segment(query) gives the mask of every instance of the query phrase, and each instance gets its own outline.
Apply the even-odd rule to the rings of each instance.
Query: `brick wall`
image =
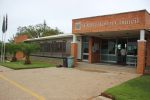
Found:
[[[15,37],[15,43],[20,43],[28,39],[27,35],[19,35],[21,36]],[[19,52],[16,53],[16,57],[19,61],[20,60],[24,57],[24,54],[23,53],[19,51]]]
[[[87,18],[73,19],[72,22],[72,33],[77,34],[81,33],[84,34],[88,33],[93,32],[94,35],[94,32],[101,32],[114,31],[127,30],[131,30],[144,29],[146,28],[145,23],[145,16],[147,12],[147,14],[149,13],[145,10],[141,10],[141,11],[130,12],[126,13],[115,14],[102,16],[91,17]],[[89,23],[104,22],[119,22],[121,20],[130,20],[135,18],[138,18],[138,23],[127,24],[123,24],[109,25],[101,26],[97,25],[90,27],[84,27],[84,25]],[[80,24],[80,29],[78,30],[75,29],[75,25],[76,23],[80,23],[81,25]],[[150,18],[149,19],[150,21]]]
[[[146,49],[147,53],[146,66],[150,66],[150,35],[148,35],[147,38],[147,44],[146,42],[147,48]]]
[[[76,50],[78,49],[77,46],[78,48],[77,43],[71,43],[71,56],[75,57],[74,58],[74,64],[73,65],[74,67],[77,66],[77,55],[78,51]]]
[[[89,55],[88,62],[91,63],[96,63],[100,62],[100,51],[98,50],[100,50],[99,46],[100,46],[99,42],[100,44],[100,38],[93,37],[89,37]],[[94,47],[93,49],[94,45],[94,44],[95,42],[98,46],[97,51],[96,49],[94,50],[93,51]]]
[[[15,38],[15,43],[19,43],[24,41],[28,39],[27,35],[21,35],[16,37]]]
[[[150,27],[150,14],[149,13],[145,13],[145,15],[146,23],[145,23],[147,28],[149,29]]]
[[[146,41],[138,41],[138,53],[137,58],[138,56],[137,61],[137,73],[142,74],[144,73],[145,64],[146,60],[145,62],[145,56],[146,52],[145,54],[146,45]]]

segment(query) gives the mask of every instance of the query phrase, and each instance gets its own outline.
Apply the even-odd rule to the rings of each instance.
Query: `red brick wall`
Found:
[[[22,35],[15,37],[15,43],[19,43],[24,41],[28,39],[28,36],[26,35]]]
[[[144,73],[145,63],[145,53],[146,55],[145,51],[146,47],[146,42],[144,41],[138,41],[138,54],[137,58],[138,56],[137,61],[137,73],[142,74]]]
[[[24,58],[24,53],[20,51],[19,50],[16,54],[16,58],[19,60],[23,60],[21,59]]]
[[[78,51],[77,44],[78,43],[71,43],[71,56],[75,57],[74,58],[74,65],[73,63],[74,67],[77,66],[77,56],[78,52],[77,49]]]
[[[100,50],[98,47],[98,51],[97,49],[94,53],[92,49],[93,49],[94,43],[98,44],[99,47],[99,43],[100,39],[101,38],[91,37],[89,39],[89,55],[88,62],[91,63],[96,63],[100,62],[100,53],[99,49]]]
[[[146,49],[147,53],[146,66],[150,66],[150,35],[148,35],[147,38],[147,44],[146,42],[147,48]]]
[[[93,60],[93,56],[92,52],[93,42],[94,42],[92,37],[89,37],[89,48],[88,46],[89,50],[89,54],[88,61],[90,63],[94,62],[91,60]]]
[[[146,25],[146,26],[149,30],[150,26],[150,14],[149,13],[145,13]]]
[[[73,19],[72,22],[72,33],[77,34],[81,33],[84,34],[88,33],[93,32],[94,35],[94,32],[102,32],[113,31],[128,30],[143,29],[145,29],[146,28],[145,23],[145,15],[147,14],[144,14],[148,12],[144,10],[142,10],[140,11],[131,12],[125,13],[116,14],[101,16],[91,17],[87,18]],[[135,18],[138,18],[138,23],[130,24],[122,24],[118,25],[120,24],[114,25],[100,26],[84,27],[83,24],[88,23],[105,22],[116,22],[114,21],[119,22],[121,20],[130,20]],[[81,24],[81,28],[78,30],[75,29],[75,23],[77,23],[77,22]]]
[[[15,37],[15,43],[20,43],[28,39],[27,35],[19,35],[21,36]],[[23,53],[19,51],[19,52],[16,53],[16,57],[19,61],[20,60],[24,57],[24,54]]]

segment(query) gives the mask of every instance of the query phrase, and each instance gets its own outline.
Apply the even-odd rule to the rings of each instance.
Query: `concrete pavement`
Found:
[[[6,67],[4,67],[0,65],[0,72],[1,72],[11,71],[14,70]]]
[[[40,100],[40,99],[33,95],[32,94],[32,93],[42,97],[42,99],[49,100],[86,100],[93,97],[97,96],[102,92],[107,89],[111,87],[119,84],[130,79],[140,76],[138,74],[126,73],[103,72],[91,72],[70,68],[58,68],[52,67],[54,68],[48,68],[30,69],[22,70],[6,71],[0,72],[1,77],[0,80],[0,100],[35,100]],[[28,90],[28,92],[18,87],[14,84],[12,84],[13,82]],[[2,78],[3,76],[9,80],[11,81],[8,81]],[[10,82],[13,81],[12,83]]]

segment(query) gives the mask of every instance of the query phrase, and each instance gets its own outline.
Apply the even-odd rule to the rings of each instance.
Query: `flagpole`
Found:
[[[3,62],[3,32],[2,34],[2,38],[1,51],[1,62]]]
[[[3,58],[3,62],[5,62],[5,44],[6,32],[4,34],[4,47]]]
[[[7,24],[8,24],[7,13],[6,16],[3,16],[3,20],[2,31],[3,32],[2,35],[2,42],[1,55],[1,62],[4,62],[5,60],[5,40],[7,28],[8,27]],[[3,35],[4,35],[4,36],[3,37]]]
[[[5,48],[5,44],[6,34],[8,26],[8,17],[6,13],[6,19],[5,24],[6,22],[5,28],[5,30],[4,34],[5,32],[4,37],[4,51],[3,62],[5,62],[5,55],[6,51]]]

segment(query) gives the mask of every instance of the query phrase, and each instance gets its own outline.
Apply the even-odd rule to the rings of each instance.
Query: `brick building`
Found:
[[[137,69],[137,73],[143,74],[145,66],[150,66],[150,13],[145,10],[142,10],[138,11],[126,12],[122,13],[114,14],[99,16],[83,18],[75,19],[72,20],[72,35],[62,35],[50,36],[33,39],[28,39],[24,36],[17,38],[16,37],[16,42],[24,41],[29,42],[37,42],[41,44],[41,48],[46,48],[40,53],[35,54],[38,55],[44,54],[44,56],[60,57],[65,55],[65,57],[68,56],[72,55],[75,59],[74,60],[74,65],[78,66],[77,65],[77,60],[86,61],[84,62],[93,63],[108,63],[120,65],[130,65],[132,68],[133,66]],[[62,49],[58,47],[64,47],[65,52],[60,51],[62,50]],[[61,46],[58,42],[64,45]],[[53,47],[50,46],[53,44]]]
[[[132,66],[136,66],[137,70],[137,73],[141,73],[141,75],[144,71],[144,67],[146,66],[150,66],[150,13],[145,10],[141,10],[139,11],[135,11],[122,13],[107,15],[91,17],[75,19],[72,20],[72,26],[73,40],[71,48],[72,50],[72,55],[76,58],[79,51],[78,50],[78,43],[77,37],[82,37],[82,60],[91,63],[99,63],[103,62],[106,63],[123,64],[127,64]],[[75,65],[77,60],[75,58]],[[124,51],[124,56],[123,54]]]

